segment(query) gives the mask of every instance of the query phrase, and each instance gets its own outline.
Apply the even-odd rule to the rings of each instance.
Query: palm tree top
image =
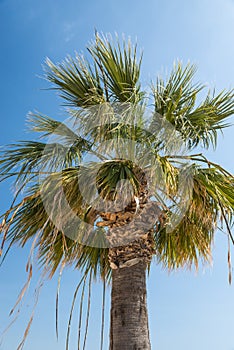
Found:
[[[142,58],[137,52],[137,46],[128,41],[116,41],[96,34],[95,40],[88,46],[89,60],[78,54],[73,58],[69,56],[61,63],[56,64],[46,59],[46,79],[52,84],[51,88],[57,90],[67,108],[69,123],[63,123],[40,113],[30,113],[28,119],[31,130],[40,133],[45,140],[20,142],[10,145],[1,153],[0,166],[0,181],[14,177],[17,191],[11,206],[2,216],[3,246],[6,240],[10,248],[14,242],[23,246],[29,240],[37,253],[39,263],[52,275],[60,265],[71,264],[85,272],[92,271],[94,276],[100,275],[104,278],[111,275],[105,236],[108,229],[97,225],[97,211],[88,203],[84,203],[77,178],[81,172],[90,179],[89,186],[98,185],[105,199],[116,195],[115,190],[119,182],[127,179],[131,183],[134,197],[139,196],[139,180],[136,175],[137,170],[133,162],[110,156],[112,147],[117,149],[116,140],[126,137],[134,141],[137,155],[144,156],[149,149],[161,170],[168,198],[173,202],[178,188],[178,173],[181,162],[190,162],[193,178],[193,186],[191,194],[191,204],[176,227],[168,232],[167,227],[173,214],[173,205],[169,206],[166,202],[161,204],[164,219],[153,224],[156,253],[156,259],[170,269],[182,266],[198,265],[200,259],[209,260],[211,255],[211,247],[215,230],[223,221],[226,225],[228,234],[232,238],[231,227],[234,205],[233,176],[220,166],[208,161],[201,153],[196,154],[194,148],[216,146],[218,132],[229,125],[229,118],[234,112],[233,91],[223,91],[217,94],[208,92],[203,101],[198,103],[198,96],[204,90],[204,86],[194,83],[195,67],[189,64],[183,68],[181,63],[176,63],[167,79],[158,78],[151,86],[151,91],[148,95],[142,88],[140,82],[140,73]],[[81,218],[74,234],[78,241],[64,234],[63,230],[55,225],[44,206],[42,193],[45,189],[54,200],[54,209],[58,204],[61,185],[65,196],[76,216]],[[186,155],[159,153],[166,146],[152,133],[158,120],[166,120],[179,135],[189,151]],[[106,112],[107,119],[101,120],[97,111],[104,108],[113,112],[120,109],[127,115],[126,110],[138,109],[139,115],[132,126],[123,118],[117,119]],[[150,126],[145,127],[146,120],[142,117],[147,104],[153,112]],[[86,167],[82,162],[88,154],[92,158]],[[94,227],[87,233],[87,224]],[[98,165],[101,170],[93,177]],[[98,247],[94,242],[98,236]],[[155,170],[151,165],[151,173]]]

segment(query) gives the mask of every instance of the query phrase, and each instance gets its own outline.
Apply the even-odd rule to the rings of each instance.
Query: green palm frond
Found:
[[[39,262],[51,276],[55,273],[56,269],[63,263],[74,265],[81,270],[92,269],[95,275],[99,273],[107,275],[110,273],[110,269],[107,258],[107,249],[84,245],[77,240],[72,239],[65,235],[62,231],[57,228],[49,216],[45,208],[39,187],[35,184],[29,191],[28,195],[17,205],[12,210],[11,215],[6,218],[5,227],[9,227],[6,238],[12,243],[17,243],[22,247],[29,241],[33,242]],[[81,197],[77,199],[79,191],[71,191],[72,184],[74,187],[74,180],[69,184],[70,176],[59,174],[63,176],[62,183],[67,182],[64,186],[64,190],[67,195],[76,214],[84,215],[85,209],[81,210],[80,201]],[[50,195],[54,197],[58,194],[57,189],[61,184],[61,176],[54,174],[53,179],[47,179],[47,183],[53,191]],[[12,218],[14,216],[14,222],[9,228]],[[77,231],[82,230],[82,226],[77,227]],[[82,236],[82,232],[78,232],[77,237]],[[55,207],[58,205],[56,200]]]
[[[182,114],[186,110],[193,108],[196,98],[197,93],[204,88],[199,84],[193,86],[193,80],[196,70],[195,66],[189,64],[183,68],[179,61],[174,67],[167,81],[165,81],[161,78],[157,78],[156,84],[155,88],[152,84],[152,88],[155,101],[155,108],[156,112],[163,116],[165,116],[168,121],[172,123],[175,121],[176,115],[178,113]]]
[[[67,147],[59,143],[55,143],[47,144],[42,142],[32,141],[23,141],[17,144],[10,145],[9,149],[3,152],[0,161],[0,170],[1,180],[15,175],[17,183],[24,182],[28,177],[48,173],[56,169],[60,169],[71,166],[78,163],[81,156],[80,144]]]
[[[109,40],[104,37],[102,39],[97,33],[96,40],[89,49],[90,52],[99,66],[100,70],[103,71],[103,82],[107,85],[110,97],[120,102],[130,102],[134,103],[140,100],[143,96],[142,92],[140,92],[140,83],[139,81],[142,56],[140,58],[138,63],[137,54],[137,45],[133,46],[129,39],[127,43],[124,41],[122,47],[118,39],[116,46],[112,40]]]
[[[214,167],[210,167],[205,169],[201,169],[195,177],[195,181],[199,181],[208,194],[217,204],[221,203],[227,210],[232,211],[234,208],[234,177],[230,176],[226,176],[219,171]]]
[[[97,67],[94,62],[94,68],[92,68],[88,62],[83,58],[77,55],[75,59],[68,57],[60,64],[54,64],[51,60],[47,58],[46,63],[47,67],[46,72],[46,78],[56,86],[53,88],[59,90],[62,97],[66,100],[68,105],[71,105],[77,107],[87,107],[105,102],[105,99],[98,72]]]
[[[213,93],[213,97],[209,92],[204,102],[202,103],[196,108],[186,115],[186,120],[182,130],[188,129],[187,136],[190,140],[190,144],[192,147],[197,146],[200,142],[204,147],[208,148],[211,143],[215,148],[217,141],[217,131],[221,130],[231,125],[226,121],[234,112],[234,93],[232,90],[228,92],[224,91],[215,96]]]
[[[205,230],[201,223],[198,225],[199,222],[197,218],[197,223],[193,222],[186,216],[179,225],[173,232],[169,232],[164,228],[155,235],[156,251],[156,257],[159,262],[163,263],[164,266],[170,270],[185,266],[190,268],[193,264],[198,267],[199,260],[210,261],[211,255],[211,250],[213,237],[213,233],[211,228]]]
[[[223,221],[228,225],[232,222],[234,207],[234,178],[223,174],[220,170],[214,167],[202,168],[198,167],[195,171],[193,181],[193,191],[189,207],[183,218],[174,230],[168,230],[167,225],[163,227],[159,231],[155,233],[156,249],[157,251],[156,256],[167,268],[171,269],[186,265],[190,267],[194,264],[198,267],[200,257],[205,261],[210,260],[211,256],[211,249],[214,233],[219,223]],[[171,213],[168,211],[165,215],[168,224],[170,221]],[[228,226],[227,228],[228,233],[231,234]]]
[[[226,119],[234,113],[234,95],[233,91],[224,91],[216,95],[211,96],[209,92],[203,103],[202,101],[197,107],[195,102],[204,86],[197,84],[193,85],[193,80],[196,70],[195,66],[189,64],[183,68],[180,62],[174,66],[174,67],[167,81],[161,79],[157,79],[156,86],[152,86],[152,90],[154,98],[155,112],[164,117],[180,132],[190,148],[192,148],[200,144],[208,149],[210,143],[215,147],[217,139],[217,131],[222,129],[228,125]]]
[[[133,169],[134,167],[133,163],[129,161],[123,160],[115,160],[108,162],[104,163],[102,167],[101,166],[99,170],[96,178],[97,188],[100,189],[100,195],[104,198],[111,198],[113,201],[119,193],[119,190],[117,190],[118,183],[122,180],[128,180],[133,188],[135,195],[138,195],[139,186],[139,182],[137,178]],[[124,196],[123,191],[121,194],[123,199]]]
[[[91,151],[92,143],[88,140],[80,135],[81,123],[78,119],[78,112],[75,118],[72,114],[65,122],[61,122],[39,113],[29,113],[27,121],[30,130],[42,133],[41,138],[43,138],[50,136],[54,139],[61,144],[71,148],[72,149],[76,149],[78,157],[81,158],[82,154],[88,151]]]
[[[61,137],[60,140],[66,139],[65,140],[70,144],[80,141],[86,142],[86,140],[82,139],[78,134],[78,129],[77,131],[75,127],[73,124],[71,129],[69,126],[64,123],[51,118],[45,115],[43,115],[39,113],[34,113],[30,112],[28,116],[28,120],[27,118],[29,129],[33,131],[42,133],[42,137],[46,137],[50,135],[56,135]],[[70,117],[67,121],[69,124],[69,121],[74,124],[74,120],[73,119],[72,121]],[[88,144],[86,147],[87,147],[88,150]]]
[[[54,64],[51,60],[47,58],[46,63],[46,79],[54,84],[54,89],[59,90],[61,95],[67,102],[67,104],[77,107],[89,107],[110,101],[116,100],[120,102],[131,102],[135,103],[143,98],[143,94],[140,90],[140,81],[139,83],[141,61],[142,57],[138,60],[137,55],[137,46],[131,44],[130,40],[127,42],[123,41],[123,46],[117,39],[116,48],[114,42],[107,39],[96,34],[96,40],[87,48],[92,58],[92,65],[83,57],[78,55],[74,58],[68,56],[66,60],[59,64]]]

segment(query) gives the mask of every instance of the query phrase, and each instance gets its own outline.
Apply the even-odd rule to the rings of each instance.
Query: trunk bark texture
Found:
[[[130,267],[120,268],[112,270],[112,283],[111,306],[111,317],[110,340],[110,350],[151,350],[149,335],[148,318],[146,295],[146,263],[142,261]]]

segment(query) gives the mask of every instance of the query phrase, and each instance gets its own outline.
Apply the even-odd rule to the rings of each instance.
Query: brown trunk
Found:
[[[148,318],[146,296],[146,263],[142,261],[130,267],[120,268],[112,270],[112,283],[111,306],[111,317],[110,340],[110,350],[151,350],[149,335]]]

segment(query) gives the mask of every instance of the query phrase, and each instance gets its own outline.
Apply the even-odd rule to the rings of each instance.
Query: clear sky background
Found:
[[[185,63],[191,61],[198,65],[197,79],[211,87],[216,86],[217,90],[234,87],[234,0],[147,0],[143,1],[135,0],[88,0],[84,1],[76,0],[0,0],[0,68],[1,128],[0,145],[32,137],[30,134],[25,134],[25,118],[28,112],[35,109],[51,116],[60,117],[64,115],[59,99],[50,91],[42,90],[47,84],[37,76],[42,76],[42,65],[47,55],[55,62],[60,61],[68,54],[82,51],[89,40],[93,39],[94,27],[100,31],[130,35],[133,39],[137,38],[139,45],[144,51],[142,79],[144,87],[163,70],[170,70],[174,61],[179,58]],[[217,232],[215,242],[212,267],[201,268],[199,272],[179,271],[169,274],[156,264],[152,265],[150,276],[148,280],[148,301],[152,350],[234,350],[234,286],[228,286],[227,251],[227,239],[223,233]],[[58,342],[55,335],[55,296],[57,280],[49,281],[43,289],[25,350],[63,350],[68,315],[73,293],[80,276],[78,272],[66,269],[62,281],[60,311],[60,334]],[[8,314],[26,277],[25,267],[28,251],[27,247],[23,250],[15,247],[0,270],[0,328],[1,332],[9,322]],[[38,275],[36,271],[33,281],[32,287],[24,304],[19,318],[5,336],[0,350],[15,350],[21,338],[33,305],[33,293]],[[102,285],[97,281],[93,288],[92,313],[87,350],[99,349]],[[208,153],[212,159],[234,172],[233,155],[234,151],[233,126],[224,134],[215,153]],[[0,185],[0,212],[4,211],[10,203],[11,193],[10,184]],[[108,336],[109,296],[107,297],[105,350],[108,349]],[[74,329],[72,336],[71,349],[76,350],[76,333]],[[76,307],[73,326],[77,327],[78,311]]]

